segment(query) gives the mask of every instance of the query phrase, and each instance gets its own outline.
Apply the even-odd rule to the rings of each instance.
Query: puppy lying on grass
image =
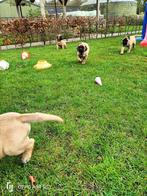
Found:
[[[128,48],[128,53],[130,53],[132,49],[133,48],[134,48],[136,44],[136,40],[135,36],[130,36],[130,39],[129,37],[125,37],[122,42],[122,45],[124,46],[122,46],[120,54],[124,54],[125,48]]]
[[[79,44],[79,46],[77,48],[77,57],[78,61],[82,64],[85,64],[87,60],[89,53],[89,49],[90,51],[89,46],[87,43],[81,42],[83,43]]]
[[[62,49],[67,48],[67,45],[65,39],[64,41],[62,35],[58,34],[60,35],[57,35],[56,44],[57,49],[61,48]]]
[[[63,122],[63,120],[59,117],[54,115],[39,113],[34,113],[22,114],[10,112],[10,113],[1,114],[0,117],[0,159],[7,155],[10,156],[14,156],[22,154],[22,163],[27,163],[31,158],[33,150],[35,140],[33,138],[29,138],[29,133],[31,129],[31,127],[30,122],[37,121],[35,122],[48,121],[52,121]]]

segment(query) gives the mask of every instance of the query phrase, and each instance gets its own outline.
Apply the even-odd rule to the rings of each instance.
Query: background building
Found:
[[[136,0],[110,0],[109,3],[109,16],[129,16],[136,15],[137,9],[137,4]],[[96,10],[96,0],[87,0],[86,2],[82,3],[81,8],[81,10],[88,11]],[[105,15],[106,11],[106,4],[107,0],[100,0],[100,8],[101,14]]]
[[[0,18],[9,18],[18,17],[18,16],[16,8],[15,1],[7,0],[3,0],[1,1],[0,2]],[[34,12],[40,12],[40,7],[39,7],[36,5],[24,0],[22,3],[21,9],[22,7],[22,13],[24,17],[29,15]]]

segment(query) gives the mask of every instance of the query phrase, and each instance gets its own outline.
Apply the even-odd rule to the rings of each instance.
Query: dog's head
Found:
[[[63,39],[62,35],[57,35],[57,40],[59,43],[62,39],[63,41]]]
[[[87,47],[81,44],[77,47],[77,51],[81,54],[79,55],[83,55],[83,54],[87,49]]]
[[[122,41],[123,46],[128,46],[129,40],[128,36],[127,38],[126,36]]]

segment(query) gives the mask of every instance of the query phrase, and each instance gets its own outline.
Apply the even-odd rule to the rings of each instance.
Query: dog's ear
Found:
[[[123,37],[122,41],[123,40],[127,39],[127,36]]]
[[[128,39],[128,38],[127,34],[122,40]]]
[[[128,36],[124,37],[128,40],[131,38]]]
[[[87,51],[87,47],[85,45],[85,51]]]
[[[60,40],[64,39],[63,38],[61,34],[60,36]]]
[[[126,41],[126,37],[125,36],[122,40],[122,43],[125,39]]]
[[[126,36],[122,41],[123,46],[126,46],[129,40]]]

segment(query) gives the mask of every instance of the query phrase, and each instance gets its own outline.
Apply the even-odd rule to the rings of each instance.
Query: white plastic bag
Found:
[[[0,60],[0,70],[5,70],[9,68],[9,63],[8,62],[4,60]]]

